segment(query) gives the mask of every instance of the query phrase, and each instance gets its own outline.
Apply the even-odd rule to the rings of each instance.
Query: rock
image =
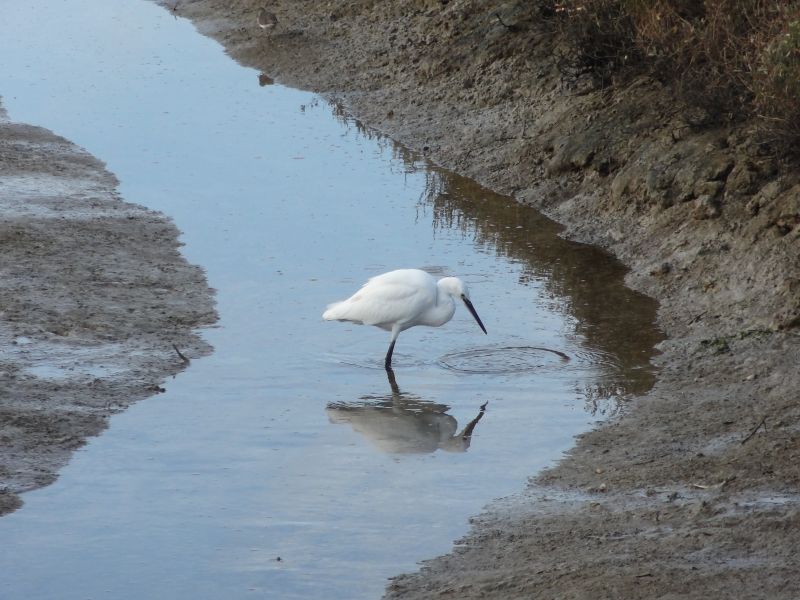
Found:
[[[736,163],[727,178],[726,183],[726,196],[741,196],[751,194],[755,192],[759,177],[758,169],[750,160],[744,160]]]
[[[619,242],[626,238],[623,232],[617,229],[609,229],[607,233],[608,237],[615,242]]]
[[[650,275],[655,276],[662,276],[668,274],[672,271],[672,266],[669,262],[665,262],[650,270]]]
[[[724,181],[714,180],[702,181],[696,184],[693,190],[694,194],[698,197],[705,195],[714,197],[718,196],[725,186]]]
[[[729,156],[722,153],[711,158],[704,168],[702,174],[707,181],[722,181],[726,179],[731,172],[734,166],[734,160]]]
[[[770,327],[775,330],[782,330],[789,329],[800,326],[800,279],[795,278],[791,278],[782,283],[780,294],[788,299],[788,301],[782,310],[776,314]]]
[[[653,201],[666,208],[672,205],[672,200],[668,194],[673,177],[662,166],[650,168],[646,176],[645,181],[648,197]]]
[[[629,193],[635,186],[637,170],[630,165],[618,171],[611,183],[610,190],[612,199],[616,202],[619,202],[624,194]]]
[[[758,196],[754,196],[747,202],[746,207],[747,210],[751,216],[756,216],[759,212],[761,208],[762,204],[762,199]]]
[[[721,214],[721,208],[720,204],[716,199],[709,195],[702,195],[695,200],[695,205],[692,214],[693,218],[700,220],[718,218]]]
[[[764,185],[758,193],[758,196],[762,198],[765,203],[775,199],[783,190],[783,181],[780,179],[776,179]]]
[[[800,227],[800,183],[783,194],[775,198],[768,204],[764,201],[759,206],[764,208],[767,218],[767,227],[775,227],[779,235],[784,236]]]

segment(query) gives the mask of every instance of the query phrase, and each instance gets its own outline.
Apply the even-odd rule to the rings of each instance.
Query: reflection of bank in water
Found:
[[[485,413],[486,403],[481,406],[478,414],[459,433],[457,420],[446,412],[450,406],[430,402],[413,395],[401,392],[390,370],[387,374],[393,393],[387,395],[364,396],[356,403],[332,403],[325,408],[331,423],[349,423],[351,427],[381,451],[389,453],[432,453],[439,449],[450,452],[464,452],[470,447],[472,431]]]

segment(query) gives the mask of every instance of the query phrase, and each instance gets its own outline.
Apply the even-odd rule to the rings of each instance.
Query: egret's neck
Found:
[[[453,298],[451,294],[443,289],[442,286],[437,286],[438,291],[436,304],[428,310],[424,316],[425,324],[431,326],[439,326],[449,321],[453,316],[456,306]]]

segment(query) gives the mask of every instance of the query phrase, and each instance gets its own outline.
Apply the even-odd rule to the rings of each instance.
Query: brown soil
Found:
[[[72,452],[106,427],[110,416],[138,400],[157,394],[164,379],[186,367],[172,347],[173,343],[189,358],[211,351],[193,330],[216,320],[212,293],[200,268],[188,264],[179,252],[178,231],[167,217],[121,200],[116,191],[117,181],[98,160],[66,140],[42,128],[9,122],[0,108],[0,245],[0,342],[6,350],[0,360],[0,441],[0,515],[20,506],[19,493],[51,483]]]
[[[630,267],[628,284],[660,300],[659,323],[669,338],[660,345],[660,379],[648,394],[633,399],[622,416],[580,437],[574,449],[557,466],[537,476],[523,494],[491,505],[451,554],[425,562],[420,572],[392,579],[387,598],[723,598],[795,598],[799,597],[800,453],[797,356],[800,349],[800,177],[751,137],[747,124],[712,126],[713,116],[680,104],[667,89],[645,77],[603,91],[586,78],[566,78],[558,66],[559,44],[530,3],[469,0],[378,2],[271,1],[279,25],[268,33],[255,24],[260,0],[196,0],[178,3],[176,12],[222,43],[232,57],[285,84],[317,91],[360,121],[441,164],[537,208],[567,226],[565,236],[606,247]]]

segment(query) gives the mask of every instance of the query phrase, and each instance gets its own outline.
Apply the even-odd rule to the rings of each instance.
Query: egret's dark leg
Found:
[[[393,401],[398,398],[399,398],[401,393],[398,385],[396,379],[393,369],[389,366],[386,370],[387,375],[392,391]]]
[[[385,358],[385,368],[388,372],[392,370],[391,361],[396,340],[392,340],[391,342]]]

